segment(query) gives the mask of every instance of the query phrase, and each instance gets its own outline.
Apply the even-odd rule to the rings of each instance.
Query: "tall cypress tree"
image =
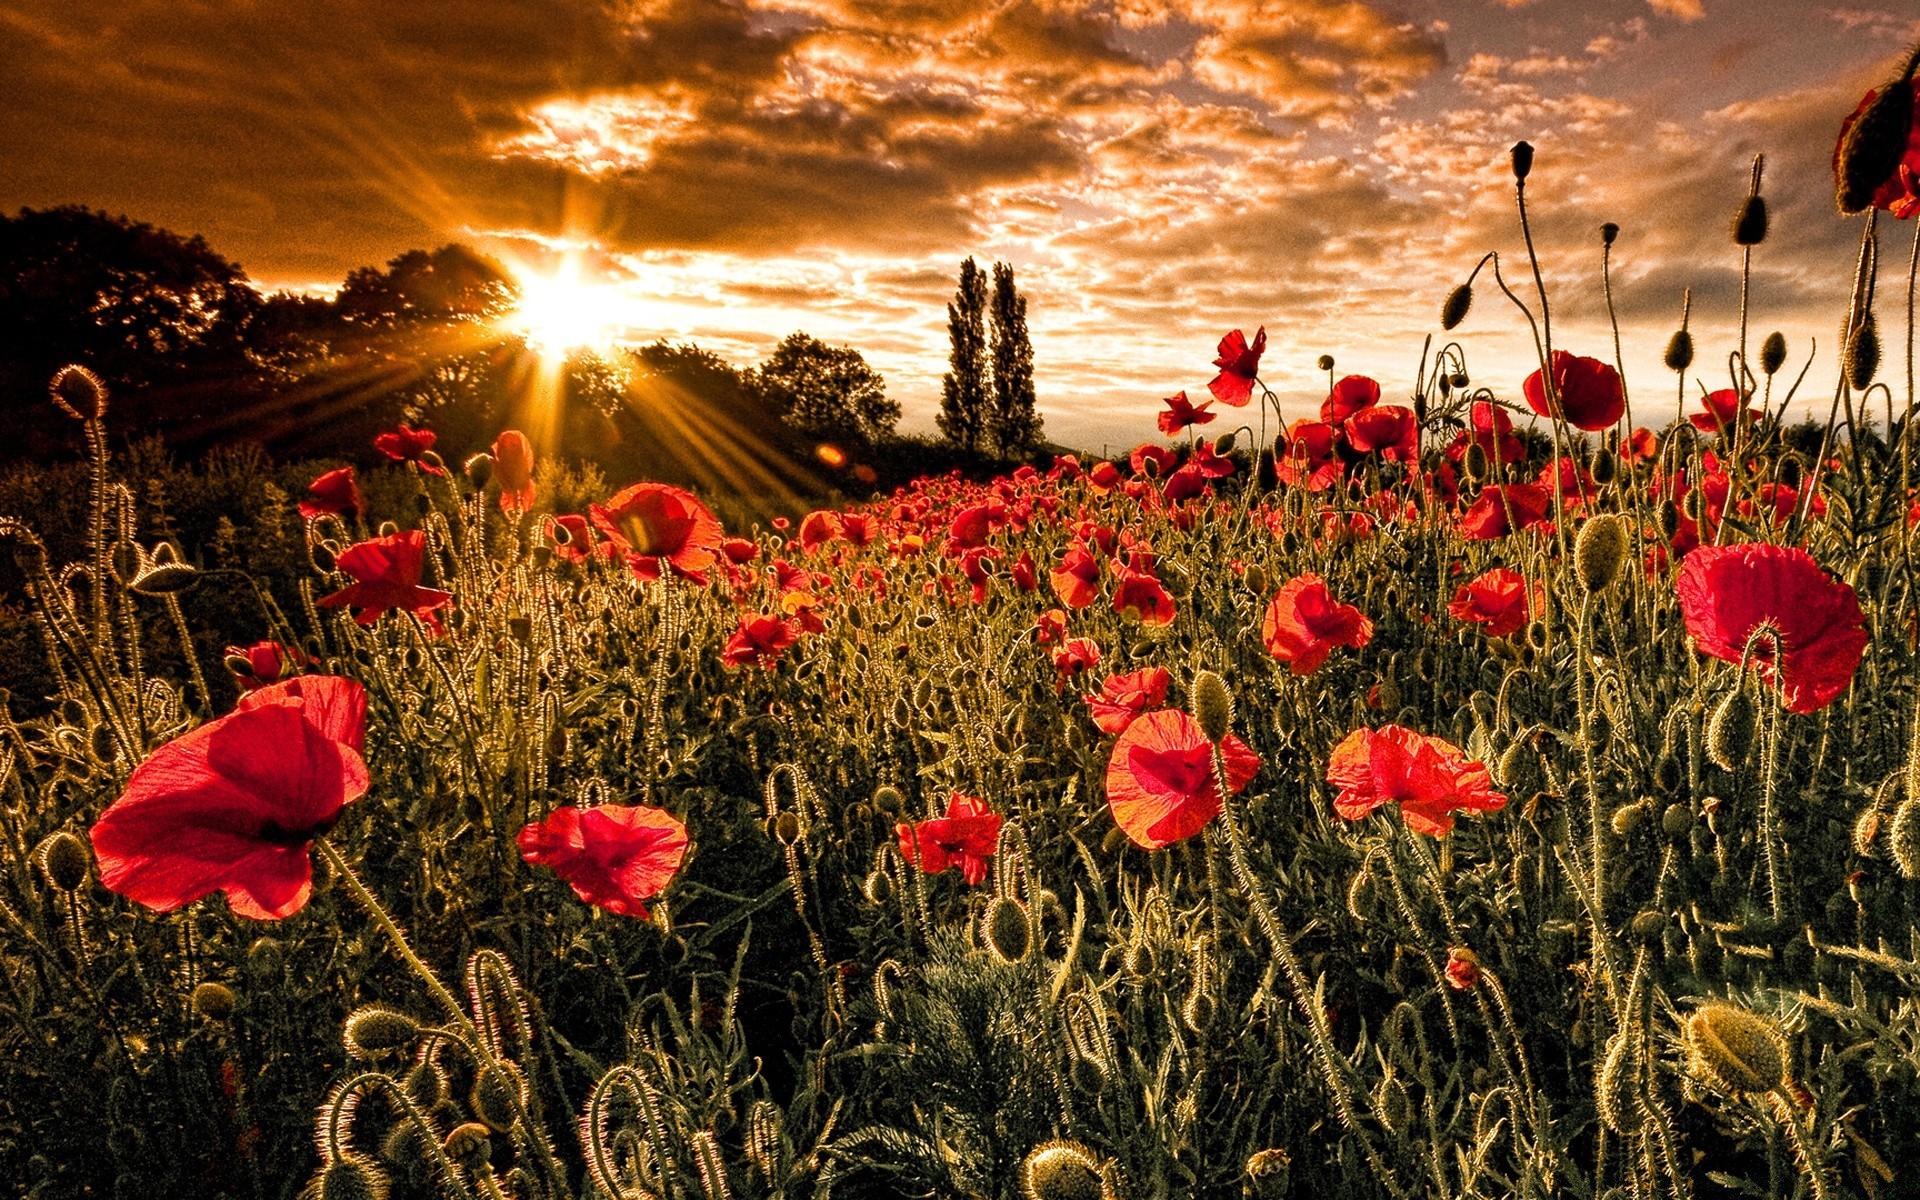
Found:
[[[1039,442],[1042,421],[1035,411],[1032,352],[1025,319],[1026,300],[1017,293],[1012,265],[996,262],[993,268],[994,289],[990,313],[993,378],[992,401],[986,424],[986,443],[1003,458],[1025,457]]]
[[[941,409],[937,422],[942,434],[952,445],[971,452],[982,448],[989,409],[988,369],[986,335],[987,288],[985,275],[970,256],[962,263],[955,298],[948,306],[950,343],[950,371],[944,376]]]

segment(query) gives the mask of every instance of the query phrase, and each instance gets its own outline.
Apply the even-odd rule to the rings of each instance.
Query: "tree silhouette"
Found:
[[[350,272],[335,300],[335,311],[344,322],[379,327],[419,321],[447,322],[491,320],[511,309],[519,290],[513,278],[501,262],[456,242],[431,251],[411,250],[389,261],[386,269],[363,267]]]
[[[996,262],[993,268],[994,286],[990,311],[990,335],[993,370],[991,407],[985,422],[984,441],[999,457],[1010,459],[1028,456],[1039,442],[1042,422],[1035,410],[1032,352],[1025,319],[1026,300],[1017,293],[1012,265]]]
[[[942,435],[955,447],[971,452],[982,448],[988,405],[988,366],[985,320],[987,301],[986,277],[970,256],[962,263],[955,298],[948,306],[950,343],[950,369],[943,379],[941,410],[937,420]]]
[[[859,352],[848,347],[832,347],[800,331],[786,337],[764,364],[749,377],[750,390],[794,429],[827,441],[870,445],[890,437],[900,416],[900,405],[886,396],[883,377],[870,366]]]

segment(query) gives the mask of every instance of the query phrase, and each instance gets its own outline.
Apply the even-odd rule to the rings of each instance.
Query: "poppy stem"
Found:
[[[446,1009],[463,1031],[477,1043],[477,1030],[464,1008],[429,965],[413,950],[404,932],[384,906],[365,885],[337,847],[323,838],[314,842],[323,859],[336,876],[341,879],[356,902],[388,937],[403,960],[422,980],[439,1003]]]

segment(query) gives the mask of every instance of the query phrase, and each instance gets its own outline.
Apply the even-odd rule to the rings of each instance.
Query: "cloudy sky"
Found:
[[[1599,285],[1601,222],[1621,225],[1613,266],[1630,388],[1642,405],[1673,404],[1676,381],[1658,359],[1690,285],[1703,375],[1735,342],[1740,260],[1727,231],[1761,151],[1774,231],[1755,256],[1754,327],[1793,338],[1792,371],[1819,340],[1808,392],[1831,387],[1833,344],[1861,226],[1834,215],[1828,162],[1839,121],[1920,35],[1908,6],[1765,0],[619,0],[0,0],[0,70],[10,98],[0,137],[0,209],[79,202],[204,236],[269,288],[336,284],[349,268],[458,238],[535,266],[557,245],[587,246],[590,276],[618,284],[626,337],[693,341],[749,365],[794,328],[861,349],[885,374],[912,427],[930,427],[946,353],[944,305],[962,256],[1013,263],[1029,303],[1040,405],[1051,437],[1091,448],[1147,436],[1163,394],[1203,390],[1220,333],[1266,325],[1268,382],[1301,412],[1325,390],[1319,354],[1405,393],[1446,292],[1490,249],[1516,284],[1526,276],[1506,152],[1521,137],[1539,149],[1528,193],[1561,347],[1611,355]],[[1460,337],[1477,380],[1515,393],[1531,350],[1523,317],[1484,285]],[[1904,267],[1909,229],[1884,232],[1886,253]]]

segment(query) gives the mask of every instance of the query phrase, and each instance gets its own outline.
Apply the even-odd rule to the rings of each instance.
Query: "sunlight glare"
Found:
[[[517,306],[504,323],[506,328],[524,335],[530,348],[546,357],[563,357],[575,350],[609,351],[625,323],[624,314],[632,299],[613,286],[582,279],[578,258],[569,257],[551,275],[527,271],[519,272],[520,297]]]

